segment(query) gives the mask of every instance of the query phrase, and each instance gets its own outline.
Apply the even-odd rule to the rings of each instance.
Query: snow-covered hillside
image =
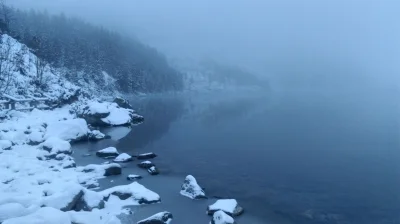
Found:
[[[80,92],[82,96],[88,96],[98,98],[117,93],[114,84],[115,80],[106,73],[102,73],[105,85],[110,88],[105,88],[97,85],[92,81],[87,81],[83,78],[85,74],[74,74],[82,76],[75,84],[68,80],[69,71],[66,69],[56,69],[47,64],[36,56],[26,45],[22,44],[8,35],[4,34],[0,40],[0,100],[3,93],[18,98],[26,98],[31,96],[38,97],[45,97],[54,100],[64,100]]]

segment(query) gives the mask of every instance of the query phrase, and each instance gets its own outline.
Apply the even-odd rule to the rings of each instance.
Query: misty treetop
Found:
[[[69,18],[62,14],[56,16],[50,15],[46,12],[28,11],[22,11],[6,7],[0,8],[1,14],[0,29],[25,44],[42,60],[56,68],[66,68],[64,74],[68,79],[74,82],[84,81],[88,82],[92,81],[101,86],[103,81],[103,71],[115,78],[119,89],[124,92],[153,92],[183,89],[183,79],[181,74],[170,66],[165,57],[154,49],[141,43],[136,40],[127,38],[101,27],[94,26],[76,18]]]

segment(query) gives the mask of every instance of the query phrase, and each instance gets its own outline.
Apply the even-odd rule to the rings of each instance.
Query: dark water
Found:
[[[132,102],[146,119],[145,123],[133,128],[132,132],[118,143],[118,150],[134,153],[153,151],[159,154],[157,164],[164,174],[173,175],[193,174],[203,186],[208,194],[225,197],[235,197],[252,214],[268,220],[272,217],[282,223],[400,224],[400,143],[398,99],[396,91],[364,89],[332,92],[318,91],[296,91],[275,93],[249,92],[229,92],[191,93],[133,98]]]

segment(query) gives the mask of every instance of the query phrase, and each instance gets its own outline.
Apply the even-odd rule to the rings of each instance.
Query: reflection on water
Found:
[[[153,151],[158,154],[157,163],[161,170],[181,175],[192,174],[202,183],[209,195],[237,198],[248,212],[270,220],[272,216],[279,223],[352,224],[400,224],[400,193],[399,132],[398,103],[392,98],[393,94],[383,90],[378,95],[368,91],[336,92],[310,92],[277,94],[272,96],[259,93],[243,93],[205,94],[149,97],[135,102],[140,106],[139,112],[145,116],[145,122],[137,127],[125,138],[121,140],[118,147],[121,151],[140,152]]]

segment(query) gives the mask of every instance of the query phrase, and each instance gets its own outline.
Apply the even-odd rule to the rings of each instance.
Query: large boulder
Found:
[[[232,217],[228,215],[224,212],[220,210],[218,211],[216,211],[213,215],[213,217],[210,223],[211,224],[234,224],[235,222],[233,218]]]
[[[46,129],[46,133],[44,138],[47,139],[52,137],[56,137],[63,140],[67,141],[74,142],[82,140],[87,139],[87,135],[89,131],[86,121],[83,119],[71,119],[69,120],[63,120],[55,122],[49,123]]]
[[[129,162],[133,160],[132,157],[133,156],[131,156],[126,153],[123,153],[119,155],[112,161],[122,163]]]
[[[100,193],[93,191],[85,189],[83,195],[77,203],[74,208],[75,211],[82,211],[80,210],[87,211],[91,211],[94,209],[103,209],[105,205],[104,199],[102,195]]]
[[[100,192],[104,198],[105,201],[108,201],[109,197],[112,195],[116,196],[122,200],[127,200],[128,198],[133,200],[137,202],[139,204],[148,204],[157,203],[161,201],[161,200],[160,196],[156,193],[146,188],[142,185],[136,182],[133,182],[132,184],[126,185],[117,186],[104,190]]]
[[[61,138],[55,137],[50,137],[44,142],[39,145],[39,149],[40,148],[50,153],[50,155],[54,155],[55,156],[58,154],[72,154],[71,144],[68,141],[60,139]]]
[[[96,156],[104,158],[111,157],[116,157],[120,154],[119,153],[115,147],[107,147],[109,148],[102,149],[96,152]]]
[[[168,224],[172,221],[173,217],[173,216],[170,212],[164,211],[165,212],[161,212],[154,215],[138,222],[136,223],[139,224]]]
[[[234,199],[222,199],[218,200],[213,204],[207,207],[207,214],[212,215],[216,212],[220,210],[223,211],[231,216],[238,216],[242,214],[244,210],[243,209],[242,207],[238,205],[237,201]]]
[[[84,107],[78,112],[78,116],[86,120],[89,125],[94,126],[128,126],[134,123],[139,123],[143,121],[143,117],[135,113],[134,110],[120,107],[117,103],[111,102],[103,102],[91,101]]]
[[[202,199],[207,198],[204,191],[198,184],[196,180],[192,175],[188,175],[185,179],[183,184],[182,185],[180,193],[182,195],[188,197],[192,199]]]
[[[64,186],[63,185],[63,189],[59,189],[54,193],[45,197],[43,202],[43,206],[56,208],[61,210],[62,211],[69,211],[73,209],[76,205],[83,195],[83,187],[78,184],[69,184]]]

